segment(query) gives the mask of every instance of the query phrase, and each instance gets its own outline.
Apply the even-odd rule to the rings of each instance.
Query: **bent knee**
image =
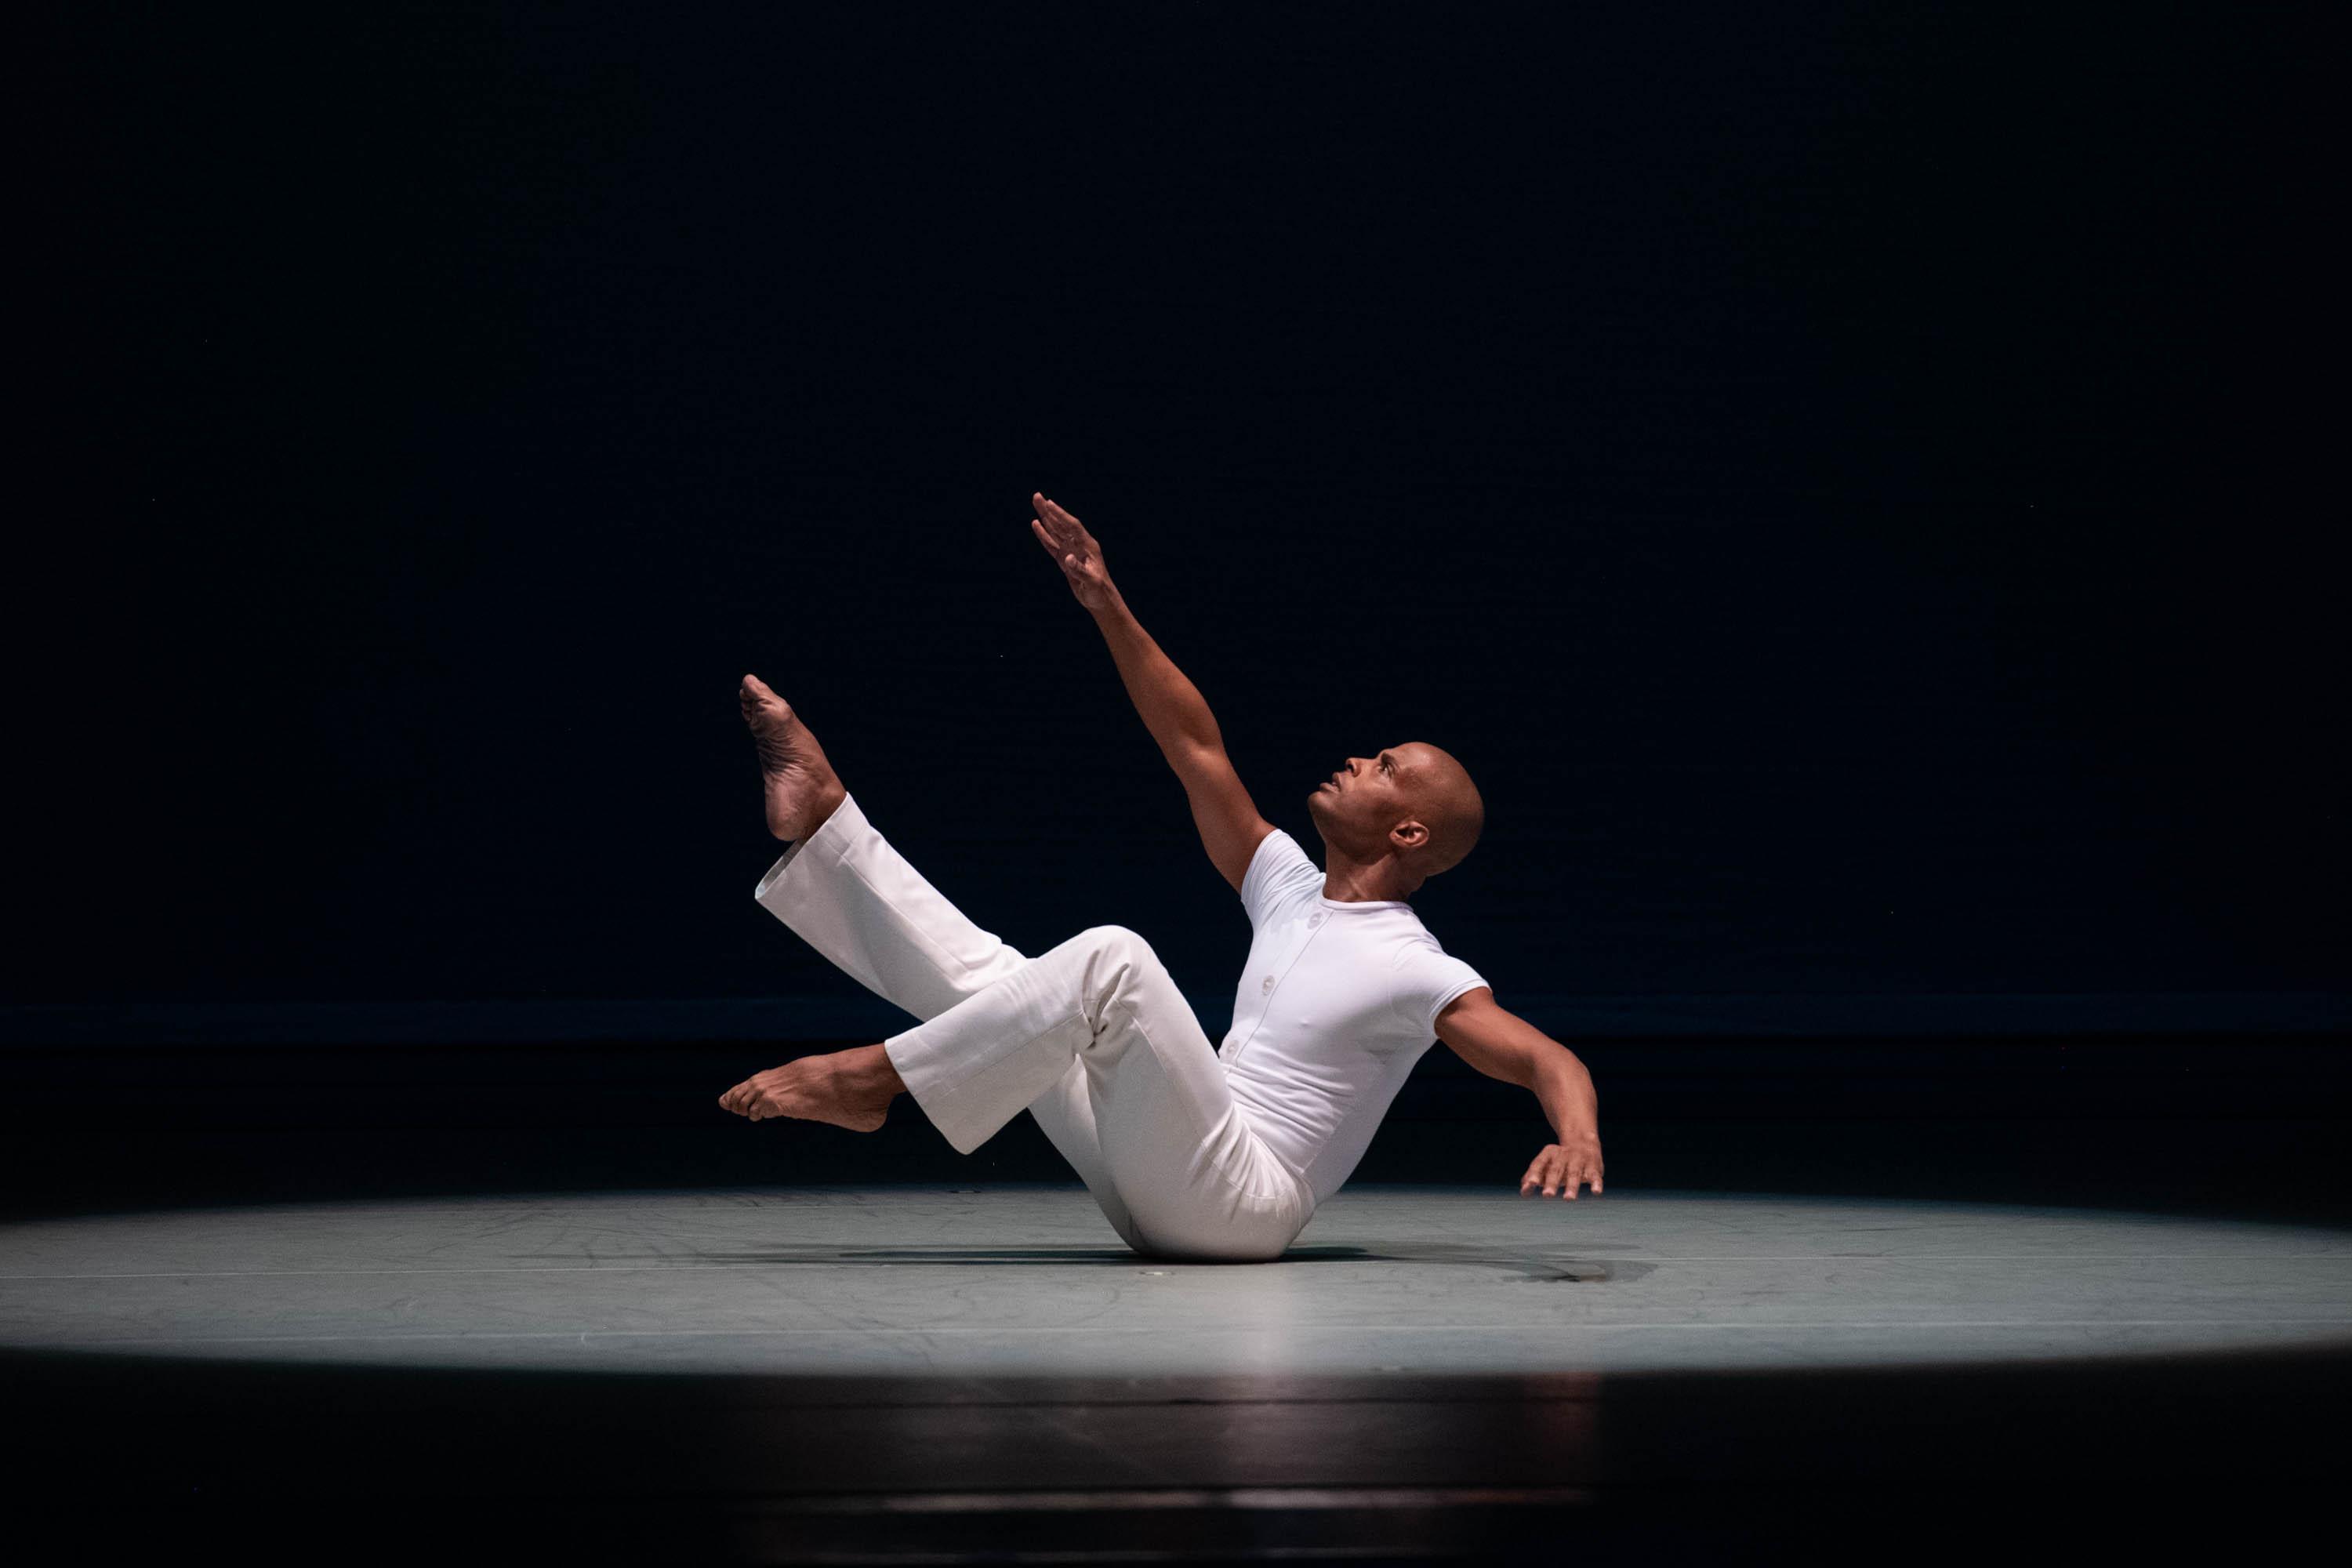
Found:
[[[1103,925],[1090,928],[1081,933],[1081,937],[1097,947],[1120,949],[1146,954],[1153,953],[1150,944],[1139,932],[1121,925]]]

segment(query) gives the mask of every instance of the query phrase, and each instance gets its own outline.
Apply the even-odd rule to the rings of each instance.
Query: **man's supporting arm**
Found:
[[[1597,1092],[1588,1069],[1571,1050],[1496,1003],[1490,987],[1479,986],[1463,994],[1441,1011],[1435,1023],[1439,1037],[1480,1073],[1525,1087],[1536,1094],[1558,1139],[1539,1154],[1520,1184],[1523,1194],[1538,1184],[1547,1196],[1565,1185],[1565,1196],[1574,1199],[1580,1181],[1600,1193],[1602,1167],[1598,1130]]]
[[[1597,1091],[1587,1068],[1570,1050],[1556,1042],[1549,1042],[1550,1048],[1535,1052],[1532,1073],[1525,1085],[1536,1094],[1559,1141],[1564,1144],[1573,1138],[1597,1138],[1598,1110]]]

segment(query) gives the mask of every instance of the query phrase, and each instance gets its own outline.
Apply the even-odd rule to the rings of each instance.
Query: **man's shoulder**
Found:
[[[1244,901],[1263,906],[1276,897],[1295,897],[1307,886],[1321,887],[1322,873],[1286,831],[1276,826],[1262,838],[1253,853],[1240,890]]]

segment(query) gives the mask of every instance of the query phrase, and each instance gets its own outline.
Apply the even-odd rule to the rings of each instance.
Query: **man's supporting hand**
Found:
[[[1563,1186],[1562,1196],[1574,1200],[1580,1183],[1588,1183],[1596,1195],[1601,1192],[1602,1160],[1598,1128],[1598,1098],[1589,1071],[1572,1051],[1544,1036],[1548,1047],[1534,1052],[1528,1086],[1537,1095],[1559,1141],[1542,1149],[1519,1184],[1524,1196],[1539,1184],[1545,1196]]]
[[[1040,492],[1033,492],[1033,507],[1038,514],[1033,521],[1033,532],[1064,572],[1077,601],[1091,613],[1108,608],[1118,595],[1103,559],[1101,547],[1078,520]]]
[[[1602,1190],[1602,1163],[1601,1146],[1597,1134],[1574,1134],[1567,1142],[1547,1145],[1538,1154],[1519,1184],[1523,1197],[1539,1186],[1544,1196],[1558,1194],[1570,1200],[1577,1199],[1580,1184],[1588,1184],[1597,1196]]]

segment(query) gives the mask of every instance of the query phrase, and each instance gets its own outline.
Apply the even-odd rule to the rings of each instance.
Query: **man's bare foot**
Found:
[[[797,1059],[758,1074],[733,1088],[719,1099],[720,1106],[755,1121],[779,1116],[818,1121],[865,1132],[882,1127],[890,1103],[905,1087],[882,1046],[878,1044]]]
[[[812,733],[781,698],[754,675],[746,674],[738,692],[745,721],[751,731],[764,785],[766,822],[772,836],[781,840],[800,840],[816,830],[845,797],[845,791]]]

